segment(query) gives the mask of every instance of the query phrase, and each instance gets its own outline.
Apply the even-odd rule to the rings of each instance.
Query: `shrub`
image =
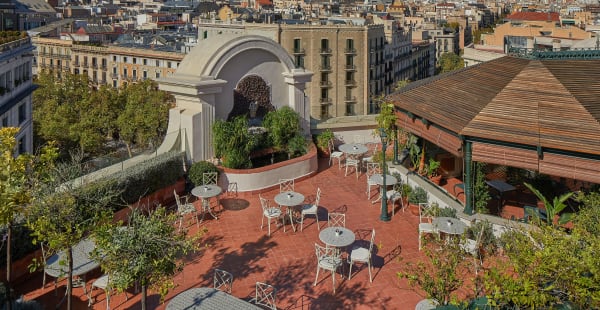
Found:
[[[327,150],[329,141],[333,141],[335,137],[334,134],[330,129],[326,129],[326,130],[315,136],[315,141],[318,148],[323,151]]]
[[[408,200],[410,204],[417,205],[420,203],[427,203],[428,201],[428,193],[422,188],[418,186],[414,187],[416,188],[413,188],[408,197]]]
[[[288,142],[287,149],[287,153],[288,153],[290,157],[295,157],[304,155],[307,151],[307,142],[305,138],[301,135],[299,134],[295,136]]]
[[[486,220],[482,221],[478,221],[473,224],[468,228],[466,233],[468,238],[473,240],[477,240],[478,236],[481,234],[480,244],[481,248],[485,250],[488,254],[493,254],[499,245],[499,241],[494,234],[492,225],[489,221]]]
[[[172,151],[147,160],[108,177],[109,180],[115,180],[117,183],[117,188],[123,189],[122,200],[128,204],[135,203],[141,198],[165,187],[173,184],[184,175],[183,164],[183,152]]]
[[[270,112],[264,117],[263,126],[267,129],[269,138],[275,148],[282,150],[286,149],[286,145],[297,135],[301,133],[300,120],[299,114],[289,107],[283,107],[275,111]]]
[[[252,168],[252,164],[247,154],[241,150],[235,149],[229,152],[223,161],[223,166],[230,168],[237,169],[247,169]]]
[[[199,161],[194,163],[193,163],[189,170],[188,176],[190,180],[195,186],[204,185],[203,180],[203,174],[211,172],[219,172],[218,168],[213,164],[209,162],[205,161]]]

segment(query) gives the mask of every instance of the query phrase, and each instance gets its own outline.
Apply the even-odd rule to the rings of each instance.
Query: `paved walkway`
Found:
[[[314,198],[318,186],[323,191],[319,208],[321,228],[327,225],[327,211],[346,212],[346,227],[354,231],[376,229],[373,283],[369,283],[367,268],[353,268],[354,275],[351,280],[336,278],[336,294],[332,293],[331,275],[322,271],[317,286],[313,286],[316,271],[315,242],[319,242],[317,227],[312,217],[306,220],[303,232],[292,232],[291,227],[284,233],[283,228],[272,225],[272,236],[267,238],[267,228],[260,230],[261,210],[258,194],[241,194],[236,198],[248,201],[249,207],[225,210],[219,213],[218,221],[208,217],[201,225],[209,230],[202,240],[202,252],[187,258],[185,270],[174,277],[176,287],[166,296],[165,303],[160,303],[157,293],[150,292],[148,301],[150,309],[163,309],[172,297],[188,288],[212,285],[212,269],[217,268],[228,270],[234,275],[233,295],[243,298],[254,294],[254,284],[258,281],[269,283],[278,289],[277,302],[279,309],[412,309],[423,297],[423,293],[410,289],[405,280],[399,281],[396,275],[404,261],[422,260],[422,254],[418,250],[418,218],[409,211],[396,210],[396,216],[389,222],[379,221],[380,204],[371,204],[365,193],[366,183],[364,174],[358,179],[352,174],[347,177],[335,165],[329,168],[325,160],[320,160],[322,170],[315,176],[296,183],[296,190],[302,193],[309,199]],[[52,279],[45,289],[41,289],[41,275],[17,288],[28,299],[35,298],[44,303],[47,308],[54,305],[64,291],[65,280],[59,282],[59,297],[54,297]],[[133,295],[127,302],[123,293],[111,297],[111,309],[140,309],[140,294]],[[87,300],[81,288],[74,289],[75,309],[87,309]],[[95,290],[94,295],[97,299],[94,309],[105,309],[105,299],[103,291]],[[272,200],[278,189],[261,194]],[[88,285],[100,274],[88,275]],[[189,226],[191,234],[197,231],[193,223]]]

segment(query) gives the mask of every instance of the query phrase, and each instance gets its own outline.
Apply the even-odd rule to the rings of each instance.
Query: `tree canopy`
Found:
[[[168,122],[168,111],[172,104],[171,98],[166,92],[158,90],[154,82],[149,80],[124,86],[117,89],[105,86],[97,90],[89,88],[89,81],[86,76],[67,73],[58,78],[51,73],[41,72],[35,82],[40,86],[34,93],[33,104],[35,144],[39,145],[45,141],[56,141],[62,150],[70,150],[77,149],[89,155],[99,155],[107,152],[105,143],[113,140],[126,144],[131,157],[131,149],[134,145],[144,147],[157,144],[165,135]]]
[[[464,68],[464,60],[458,55],[451,52],[441,54],[440,58],[438,61],[438,66],[437,70],[439,74],[450,72],[459,69]]]

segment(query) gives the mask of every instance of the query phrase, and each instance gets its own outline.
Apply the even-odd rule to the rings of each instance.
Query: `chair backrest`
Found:
[[[228,184],[227,191],[227,195],[229,196],[233,196],[237,197],[238,193],[238,187],[237,182],[231,182]]]
[[[419,213],[420,223],[430,223],[432,219],[432,216],[427,212],[430,207],[427,203],[419,203]]]
[[[345,214],[341,213],[332,212],[328,214],[328,227],[345,227]]]
[[[225,292],[231,293],[232,290],[233,276],[232,274],[224,270],[219,269],[215,269],[214,272],[214,277],[213,284],[215,289],[217,289],[221,290]]]
[[[328,257],[336,257],[340,255],[340,251],[336,250],[338,249],[334,247],[325,247],[315,243],[315,252],[317,259],[318,262],[322,260],[323,258]]]
[[[259,197],[262,209],[264,210],[262,211],[266,211],[269,207],[270,206],[269,201],[268,199],[264,198],[259,194]]]
[[[378,163],[371,162],[367,163],[367,173],[366,171],[367,177],[369,177],[377,173],[381,173],[380,164]]]
[[[372,253],[373,246],[374,244],[375,233],[375,229],[373,228],[372,230],[370,242],[369,249],[369,253]]]
[[[293,191],[294,191],[294,179],[280,179],[279,182],[280,188],[280,192]]]
[[[276,303],[276,289],[272,286],[268,284],[260,282],[256,282],[255,304],[267,307],[270,309],[277,310]]]
[[[203,173],[203,185],[217,185],[218,179],[218,172],[205,172],[207,173]]]
[[[318,207],[320,202],[321,192],[321,190],[319,186],[317,189],[317,193],[315,198],[314,205]]]
[[[331,156],[331,154],[335,149],[335,145],[332,139],[331,138],[328,142],[328,147],[329,153]]]
[[[183,208],[184,202],[182,202],[180,197],[177,193],[175,189],[174,191],[174,195],[178,211],[179,211]]]
[[[365,139],[364,136],[360,135],[354,135],[353,140],[354,143],[365,143]]]

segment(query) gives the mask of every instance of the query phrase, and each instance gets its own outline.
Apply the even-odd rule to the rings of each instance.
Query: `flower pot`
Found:
[[[440,185],[442,179],[442,175],[438,175],[430,177],[431,182],[437,185]]]

